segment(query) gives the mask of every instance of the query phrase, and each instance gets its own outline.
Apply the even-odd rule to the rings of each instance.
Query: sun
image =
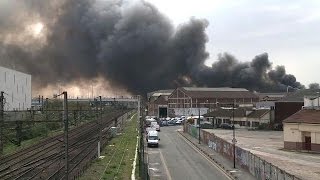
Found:
[[[28,32],[33,36],[36,37],[42,36],[41,35],[44,29],[44,27],[43,23],[39,22],[32,24],[27,27]]]
[[[40,35],[40,34],[42,31],[44,27],[44,25],[40,22],[39,22],[33,25],[33,34],[36,36]]]

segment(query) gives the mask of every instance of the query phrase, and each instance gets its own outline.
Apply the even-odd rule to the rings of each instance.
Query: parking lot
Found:
[[[320,154],[314,154],[298,152],[291,151],[287,151],[283,149],[283,131],[249,131],[245,129],[236,129],[237,146],[241,147],[250,151],[250,152],[259,156],[271,163],[291,173],[300,177],[305,177],[302,179],[319,179],[320,173]],[[217,136],[230,142],[232,142],[232,130],[218,129],[206,129],[206,131],[213,133]]]

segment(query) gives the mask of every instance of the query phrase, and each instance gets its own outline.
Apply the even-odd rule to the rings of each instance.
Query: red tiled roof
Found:
[[[294,114],[283,121],[285,123],[301,123],[316,124],[320,124],[320,110],[310,109],[303,109]]]

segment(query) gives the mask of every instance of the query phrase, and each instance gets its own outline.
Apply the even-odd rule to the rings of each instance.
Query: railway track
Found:
[[[65,154],[63,138],[63,134],[62,134],[48,138],[35,145],[8,156],[6,156],[0,159],[0,179],[6,180],[17,179],[66,179],[66,175],[65,160],[64,161]],[[92,121],[82,125],[69,131],[69,149],[68,153],[69,163],[69,180],[80,175],[80,174],[88,164],[97,154],[97,142],[99,138],[98,128],[104,129],[103,134],[102,146],[107,143],[110,136],[108,134],[108,130],[112,125],[116,118],[126,113],[127,112],[113,112],[104,117],[102,123],[98,125],[96,121]]]

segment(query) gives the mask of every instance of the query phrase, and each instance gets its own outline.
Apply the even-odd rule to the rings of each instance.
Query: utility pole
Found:
[[[78,124],[78,121],[80,121],[80,117],[79,104],[78,98],[79,99],[77,96],[77,105],[76,103],[77,107],[76,109],[77,117],[75,119],[75,126],[79,125]]]
[[[99,96],[100,106],[100,116],[99,120],[97,117],[98,123],[99,138],[98,145],[98,157],[99,159],[101,155],[101,151],[102,135],[102,126],[101,128],[102,124],[102,98],[103,97]],[[97,115],[98,117],[98,114]]]
[[[236,161],[236,157],[235,152],[236,154],[235,146],[236,142],[235,135],[235,131],[234,116],[234,111],[235,105],[233,101],[233,106],[231,107],[233,107],[232,111],[233,117],[233,127],[232,125],[233,131],[233,141],[232,139],[233,145],[233,159],[234,163],[233,161],[234,165],[234,168],[236,168],[236,163],[235,165]]]
[[[66,180],[68,180],[69,171],[68,150],[69,152],[68,136],[69,127],[68,116],[68,98],[67,93],[65,90],[62,94],[64,95],[63,109],[64,113],[63,112],[64,129],[64,140],[65,156],[65,174]]]
[[[1,91],[0,98],[0,156],[4,155],[3,154],[3,148],[4,144],[3,139],[5,138],[3,138],[4,122],[4,93],[5,92]]]
[[[200,123],[201,125],[200,120],[200,104],[199,107],[199,115],[198,119],[199,131],[198,130],[199,138],[199,145],[201,143],[200,132],[201,132],[201,128]]]
[[[140,105],[141,107],[140,102],[140,95],[138,95],[138,113],[137,113],[139,120],[140,118]]]
[[[41,100],[41,113],[43,113],[44,105],[44,97],[42,95]]]
[[[21,146],[21,142],[22,132],[22,121],[16,121],[16,134],[17,144],[15,145],[20,146]]]
[[[46,113],[45,111],[46,115],[46,120],[48,120],[48,108],[49,104],[47,103],[49,103],[49,99],[47,97],[46,100],[46,104],[45,102],[46,106]]]

